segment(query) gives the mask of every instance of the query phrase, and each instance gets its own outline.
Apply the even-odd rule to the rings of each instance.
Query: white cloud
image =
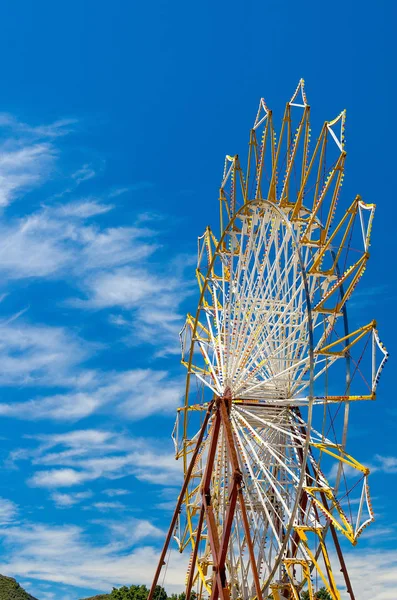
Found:
[[[78,171],[72,174],[72,179],[74,179],[78,185],[83,182],[93,178],[96,174],[95,170],[93,169],[91,165],[87,164],[83,165]]]
[[[141,370],[136,370],[123,373],[119,376],[116,376],[114,381],[104,388],[101,393],[106,395],[109,402],[112,397],[120,398],[118,406],[116,409],[121,415],[129,417],[131,419],[139,419],[155,413],[174,413],[175,409],[179,403],[182,396],[182,381],[169,380],[167,372],[163,371],[154,371],[149,369]]]
[[[3,223],[0,227],[0,269],[4,276],[10,279],[18,279],[36,277],[46,277],[62,270],[73,260],[74,255],[73,246],[68,247],[65,243],[65,239],[72,234],[71,227],[61,228],[60,223],[49,220],[44,211],[42,212],[14,222]]]
[[[0,147],[0,206],[6,206],[24,192],[48,179],[52,171],[59,152],[54,144],[54,139],[71,132],[71,126],[77,122],[71,119],[63,119],[48,125],[31,126],[21,122],[11,115],[3,113],[0,117],[0,126],[9,130],[10,136]]]
[[[82,429],[59,434],[41,435],[31,436],[31,438],[40,441],[40,452],[56,446],[63,445],[78,453],[83,452],[87,452],[92,447],[109,447],[107,443],[111,441],[114,436],[113,432],[95,429]]]
[[[124,312],[111,315],[110,322],[128,331],[125,341],[131,344],[146,343],[157,347],[157,355],[176,354],[180,352],[178,335],[183,323],[183,317],[180,311],[180,306],[183,301],[191,292],[191,287],[185,284],[181,274],[164,273],[160,274],[146,266],[145,268],[140,267],[136,268],[126,267],[94,274],[86,279],[85,284],[87,300],[75,300],[73,304],[79,307],[95,309],[103,309],[120,308]]]
[[[188,292],[173,264],[169,268],[175,275],[158,274],[146,260],[157,248],[152,230],[140,227],[121,227],[102,229],[95,225],[87,225],[84,219],[112,208],[92,200],[84,200],[50,208],[44,208],[30,216],[0,226],[0,269],[4,278],[57,277],[81,287],[87,298],[70,301],[75,306],[99,310],[119,307],[124,313],[110,316],[110,320],[123,328],[123,339],[127,344],[147,343],[157,345],[159,355],[179,351],[177,336],[182,320],[177,308]],[[107,405],[111,393],[117,393],[119,409],[132,418],[140,418],[149,414],[156,408],[164,410],[175,406],[180,390],[180,382],[171,383],[165,372],[151,370],[120,373],[100,373],[83,369],[82,364],[93,352],[94,346],[85,343],[62,329],[13,322],[13,318],[0,324],[0,357],[3,361],[3,384],[46,385],[56,380],[58,386],[69,387],[67,393],[32,399],[25,403],[15,404],[4,402],[0,405],[0,414],[28,418],[80,419]],[[148,399],[138,404],[136,397],[126,387],[135,382]],[[162,402],[158,387],[167,383]],[[127,266],[139,262],[140,268]]]
[[[83,492],[69,493],[69,494],[57,492],[54,493],[50,496],[58,508],[69,508],[87,499],[91,498],[93,494],[90,490]]]
[[[108,195],[110,199],[111,198],[119,196],[124,194],[131,190],[128,189],[130,188],[125,186],[123,187],[114,188]]]
[[[57,152],[53,145],[49,143],[40,143],[18,147],[12,146],[8,143],[0,147],[0,206],[6,206],[12,201],[22,192],[41,182],[48,177],[57,156]]]
[[[26,217],[3,222],[0,226],[0,273],[4,281],[34,278],[61,279],[80,292],[65,302],[70,306],[85,309],[103,310],[116,309],[122,312],[110,316],[110,321],[125,330],[124,340],[129,343],[145,343],[158,346],[157,355],[179,352],[178,336],[183,320],[180,310],[181,303],[191,292],[191,287],[184,279],[184,268],[191,263],[191,257],[173,257],[166,266],[155,263],[155,253],[160,247],[157,233],[146,226],[142,221],[147,221],[147,215],[138,216],[134,226],[102,227],[91,220],[113,209],[114,205],[101,202],[94,198],[87,197],[76,201],[44,207]]]
[[[165,216],[164,214],[161,214],[157,212],[151,211],[145,211],[147,212],[140,213],[137,218],[137,223],[140,224],[147,222],[156,221],[160,221],[164,220]]]
[[[183,267],[156,252],[160,247],[158,233],[149,227],[159,216],[149,213],[143,214],[132,223],[123,222],[117,227],[115,205],[89,193],[81,198],[71,195],[82,183],[88,187],[97,170],[88,162],[62,182],[63,190],[49,199],[43,198],[41,207],[22,217],[5,217],[0,224],[0,273],[3,285],[10,284],[9,303],[20,279],[21,297],[27,305],[16,308],[19,312],[0,322],[0,386],[18,386],[17,401],[3,392],[0,415],[22,419],[76,420],[97,413],[112,414],[114,421],[142,419],[154,413],[158,415],[172,413],[182,397],[182,381],[173,381],[167,371],[148,368],[117,371],[84,366],[105,345],[85,342],[73,328],[29,322],[29,286],[34,278],[45,279],[50,303],[53,282],[63,281],[56,290],[69,289],[57,303],[71,315],[70,307],[103,314],[91,318],[99,323],[101,318],[118,325],[112,331],[128,344],[145,343],[154,345],[159,354],[175,351],[181,321],[180,304],[189,292],[183,281]],[[30,437],[23,448],[16,448],[9,454],[8,467],[18,468],[24,460],[20,479],[41,490],[30,490],[30,497],[45,495],[66,516],[74,513],[65,509],[77,506],[98,513],[104,519],[123,511],[123,522],[102,521],[108,537],[96,529],[93,540],[88,536],[94,521],[85,530],[74,525],[60,525],[20,522],[16,506],[9,500],[0,500],[0,529],[5,549],[0,571],[22,577],[106,590],[115,585],[136,581],[149,583],[158,552],[150,547],[130,548],[148,539],[159,541],[164,532],[148,521],[128,518],[130,486],[138,484],[133,478],[170,487],[181,483],[181,466],[159,441],[131,438],[118,427],[116,431],[89,429]],[[75,121],[65,120],[42,126],[29,126],[8,115],[0,115],[0,125],[12,132],[14,138],[0,145],[0,206],[5,206],[22,194],[52,177],[60,154],[57,139],[71,129]],[[137,193],[154,185],[149,182],[139,182],[127,188],[114,188],[108,198],[114,198],[127,191]],[[111,227],[105,225],[102,216],[112,210]],[[51,589],[43,590],[43,597],[61,597]],[[168,573],[179,579],[180,572],[172,566]],[[98,491],[99,498],[87,486]]]
[[[34,398],[24,402],[0,403],[0,415],[30,420],[49,419],[61,421],[76,421],[99,411],[105,413],[110,411],[130,420],[139,420],[154,414],[172,414],[180,402],[183,392],[183,379],[172,379],[166,371],[147,369],[138,369],[120,372],[89,371],[78,376],[78,370],[74,379],[66,370],[74,364],[73,360],[78,355],[62,356],[58,361],[55,353],[46,360],[44,355],[34,353],[31,361],[27,355],[25,361],[15,364],[14,371],[4,376],[6,382],[11,383],[18,379],[21,384],[23,375],[26,384],[32,385],[36,382],[42,385],[51,385],[56,371],[58,385],[70,385],[75,384],[78,389],[70,392]],[[39,366],[33,369],[37,362]]]
[[[356,597],[361,600],[395,600],[396,596],[397,582],[397,553],[395,549],[380,549],[357,548],[352,552],[347,552],[345,555],[346,562],[349,574]],[[349,600],[350,596],[345,592],[342,596],[343,600]],[[341,576],[338,577],[342,581]]]
[[[32,439],[39,443],[34,449],[16,449],[11,453],[9,462],[16,466],[22,461],[30,461],[30,465],[34,472],[28,482],[30,486],[52,489],[76,487],[95,480],[114,480],[129,476],[133,476],[142,481],[170,486],[180,484],[182,475],[181,466],[172,453],[170,440],[164,451],[153,449],[166,444],[143,438],[131,437],[120,432],[115,432],[96,430],[81,430],[59,435],[48,435],[36,436]],[[125,495],[129,491],[124,489],[109,489],[107,485],[103,492],[110,497]],[[52,496],[56,502],[60,499]]]
[[[17,514],[18,509],[16,504],[10,500],[0,497],[0,526],[13,522]]]
[[[80,258],[82,265],[78,270],[80,271],[99,270],[114,268],[146,259],[156,250],[157,246],[154,240],[154,233],[145,228],[127,227],[112,228],[101,230],[92,227],[90,228],[86,227],[81,232],[80,240],[81,242],[81,254]],[[84,286],[91,287],[90,280]],[[101,275],[100,270],[97,277]]]
[[[390,288],[387,284],[383,284],[383,285],[367,287],[362,288],[355,290],[354,294],[349,302],[350,311],[353,307],[354,311],[352,312],[353,316],[355,312],[359,314],[359,310],[361,310],[369,306],[377,303],[382,296],[386,296],[390,298]]]
[[[159,510],[170,511],[174,511],[176,506],[176,500],[168,500],[170,501],[158,503],[156,506]]]
[[[107,592],[114,586],[136,583],[150,585],[159,556],[159,548],[165,533],[149,520],[125,517],[121,520],[96,519],[93,523],[98,527],[92,536],[84,528],[69,524],[61,525],[28,522],[0,528],[0,536],[3,540],[5,552],[0,563],[0,571],[19,578],[55,583]],[[395,600],[395,591],[397,587],[397,552],[393,549],[357,548],[344,554],[356,597],[362,600]],[[173,546],[163,586],[170,592],[182,590],[189,557],[188,551],[180,555]],[[342,576],[336,567],[336,560],[332,560],[335,566],[334,572],[343,590]],[[348,600],[349,595],[342,590],[341,599]]]
[[[71,377],[71,369],[77,366],[91,354],[95,346],[91,344],[85,343],[70,331],[62,327],[54,327],[42,325],[31,325],[18,319],[10,319],[0,322],[0,359],[2,366],[0,374],[0,385],[48,385],[53,386],[55,381],[60,385]],[[13,414],[15,405],[4,403],[0,405],[0,415]]]
[[[117,540],[122,543],[125,542],[131,545],[147,538],[157,538],[162,541],[165,533],[163,530],[156,526],[146,519],[138,519],[130,516],[126,521],[124,520],[97,519],[95,523],[106,527],[111,535]],[[127,527],[132,525],[134,527]]]
[[[119,511],[123,511],[127,508],[123,503],[116,501],[112,501],[114,502],[96,502],[92,504],[92,507],[101,512],[107,512],[116,510]]]
[[[6,551],[0,561],[0,570],[16,577],[59,583],[106,592],[114,586],[136,583],[149,585],[159,556],[159,549],[146,545],[135,548],[135,545],[144,541],[160,542],[164,534],[160,529],[145,519],[127,518],[123,522],[101,521],[102,529],[91,538],[82,528],[71,525],[56,526],[52,525],[25,523],[20,526],[0,530]],[[183,574],[187,567],[188,556],[173,552],[173,559],[168,566],[165,584],[168,591],[183,589]]]
[[[154,183],[147,181],[139,181],[134,184],[131,184],[127,186],[123,186],[115,187],[108,195],[109,198],[117,197],[128,192],[135,192],[143,190],[150,189],[154,187]]]
[[[9,129],[13,133],[17,133],[20,137],[22,133],[26,137],[33,139],[48,138],[57,138],[69,134],[73,130],[73,126],[79,122],[75,119],[60,119],[48,125],[43,125],[33,126],[19,121],[12,115],[8,113],[0,113],[0,127]]]
[[[30,479],[29,484],[33,487],[57,488],[62,487],[70,487],[76,485],[93,478],[87,473],[81,473],[74,470],[67,468],[47,471],[39,471]]]
[[[118,306],[122,306],[126,308],[133,308],[141,304],[143,299],[147,298],[155,294],[164,292],[167,288],[166,282],[158,281],[154,274],[150,276],[145,272],[137,272],[130,267],[111,272],[105,272],[88,280],[87,285],[90,298],[86,303],[89,307],[100,308]]]
[[[377,471],[390,474],[394,474],[397,473],[397,457],[391,456],[384,456],[377,453],[374,458],[374,462],[370,468],[371,472],[375,472]]]
[[[146,258],[155,251],[156,245],[153,241],[153,233],[146,228],[122,227],[102,229],[97,226],[85,224],[84,219],[110,210],[113,206],[100,204],[93,200],[83,200],[64,205],[41,209],[28,217],[4,223],[0,226],[0,270],[9,279],[19,279],[35,277],[56,277],[70,280],[96,270],[118,267]]]
[[[98,402],[88,393],[75,392],[77,393],[62,394],[34,399],[24,402],[4,403],[0,404],[0,415],[27,420],[31,420],[50,419],[58,421],[75,421],[88,416],[94,413],[98,407]]]
[[[57,212],[60,217],[74,217],[84,219],[109,212],[114,208],[114,205],[101,203],[94,199],[86,199],[68,203],[64,205],[60,205]]]
[[[105,213],[115,207],[92,197],[59,205],[45,207],[24,218],[4,221],[0,227],[0,269],[4,280],[37,277],[57,277],[68,281],[75,287],[80,287],[85,296],[69,300],[75,307],[101,309],[119,308],[125,311],[134,311],[133,315],[113,315],[112,320],[121,324],[122,320],[134,332],[126,337],[130,340],[159,344],[165,347],[159,353],[175,352],[177,347],[176,339],[182,319],[179,313],[179,305],[188,292],[182,277],[183,268],[172,260],[166,269],[147,261],[159,246],[155,232],[141,225],[148,220],[153,220],[153,215],[146,213],[137,217],[135,227],[101,228],[93,224],[88,225],[85,220]],[[20,146],[12,139],[5,144],[3,155],[0,149],[0,204],[8,202],[13,194],[25,186],[43,180],[46,163],[52,163],[58,153],[52,140],[66,132],[74,120],[62,120],[45,127],[31,127],[19,122],[10,115],[4,114],[0,116],[0,124],[28,137],[30,143]],[[96,173],[88,162],[71,176],[74,185],[92,178]],[[142,181],[128,186],[128,190],[136,192],[154,186],[151,182]],[[127,188],[116,188],[111,195],[116,196]],[[39,138],[51,138],[51,141],[35,142]],[[2,175],[5,180],[2,188],[1,183]]]
[[[344,477],[348,479],[353,478],[358,478],[362,475],[355,468],[348,465],[342,463],[342,473]],[[328,474],[328,479],[330,482],[334,482],[338,474],[341,463],[334,461],[331,468]]]
[[[129,490],[117,488],[113,489],[112,488],[104,490],[101,492],[109,497],[114,497],[126,495],[131,493]]]

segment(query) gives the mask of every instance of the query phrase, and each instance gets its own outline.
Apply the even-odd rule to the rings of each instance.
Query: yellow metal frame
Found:
[[[299,526],[295,526],[294,529],[298,535],[310,559],[321,579],[332,600],[341,600],[341,597],[336,585],[335,579],[333,574],[327,550],[325,544],[322,529],[317,527]],[[327,577],[323,572],[318,562],[317,556],[313,553],[309,546],[306,532],[311,532],[317,535],[321,552],[327,572]]]
[[[375,205],[364,203],[358,195],[332,231],[339,194],[343,184],[346,155],[344,144],[345,110],[332,120],[324,123],[313,152],[309,158],[310,131],[310,109],[301,80],[293,96],[286,106],[278,140],[274,130],[272,113],[261,98],[255,123],[250,132],[246,176],[244,177],[238,155],[226,156],[224,173],[219,191],[220,223],[220,239],[207,227],[201,240],[196,276],[200,294],[199,305],[196,316],[187,315],[186,323],[192,338],[188,359],[181,362],[187,369],[185,405],[178,410],[183,411],[184,446],[177,456],[183,457],[185,471],[192,451],[192,442],[188,439],[187,422],[188,412],[202,410],[204,405],[189,405],[190,376],[195,374],[205,377],[214,377],[214,370],[201,346],[210,342],[213,332],[199,321],[201,310],[207,308],[223,309],[219,297],[205,295],[208,278],[221,280],[216,261],[219,252],[226,254],[232,250],[227,247],[225,232],[239,232],[235,218],[238,210],[249,213],[251,201],[260,203],[262,199],[278,205],[299,233],[299,244],[312,252],[312,262],[307,273],[308,280],[325,283],[319,298],[312,310],[318,313],[330,314],[332,324],[341,316],[342,310],[366,268],[372,223]],[[292,528],[298,536],[301,547],[309,558],[305,560],[290,558],[282,559],[290,581],[270,584],[275,600],[280,600],[280,591],[288,589],[294,600],[298,600],[303,587],[307,586],[311,600],[315,598],[310,576],[313,568],[317,571],[333,600],[340,600],[324,540],[324,531],[320,528],[296,525]],[[310,499],[336,528],[355,545],[356,541],[353,530],[330,487],[309,486],[304,489]],[[339,277],[337,267],[361,209],[370,209],[370,218],[364,235],[364,250]],[[331,343],[327,332],[316,354],[336,359],[342,358],[366,335],[375,329],[377,323],[372,322]],[[312,447],[368,476],[369,470],[335,444],[312,442]],[[185,498],[187,522],[182,542],[183,548],[190,543],[195,548],[194,499],[199,487],[194,484]],[[324,403],[373,400],[376,396],[373,390],[369,395],[339,395],[313,398]],[[210,565],[201,565],[199,558],[191,568],[197,569],[195,580],[200,577],[202,589],[211,594],[207,570]],[[317,537],[321,555],[326,566],[325,574],[318,562],[318,554],[312,553],[307,535],[310,531]],[[304,157],[298,169],[299,189],[295,197],[292,192],[291,175],[300,154]],[[336,143],[337,159],[330,169],[326,164],[326,148],[331,141]],[[292,570],[293,564],[300,564],[304,574],[303,581],[295,586]],[[307,207],[306,187],[311,177],[315,179],[314,191]],[[194,365],[194,354],[198,344],[204,362],[202,366]],[[266,192],[264,173],[269,164],[271,168],[270,181]],[[331,506],[324,506],[319,496],[324,493]],[[338,137],[332,128],[337,124],[341,124],[341,133]],[[255,177],[255,193],[252,199],[249,191]],[[294,120],[297,110],[301,111],[296,129]],[[224,266],[224,277],[229,281],[230,275]],[[323,266],[331,255],[331,267]],[[322,210],[325,214],[324,221],[319,220]],[[285,168],[282,174],[281,164],[285,158]],[[321,183],[324,170],[326,174],[325,182]],[[341,286],[346,287],[340,298]],[[240,398],[232,402],[245,403]]]

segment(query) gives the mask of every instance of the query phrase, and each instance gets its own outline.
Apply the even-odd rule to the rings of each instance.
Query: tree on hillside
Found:
[[[182,592],[182,593],[178,595],[174,593],[167,599],[169,600],[186,600],[186,596],[185,592]],[[196,592],[194,591],[192,591],[190,595],[190,600],[196,600],[197,596]]]
[[[153,599],[154,600],[168,600],[168,597],[166,592],[164,588],[158,585],[157,584],[154,592]]]
[[[133,585],[129,587],[125,586],[117,589],[114,587],[110,595],[109,600],[147,600],[149,589],[144,585]],[[153,600],[168,600],[167,594],[163,587],[157,585],[154,593]]]
[[[328,591],[323,587],[318,591],[316,595],[316,599],[321,600],[332,600],[332,598]]]
[[[0,600],[36,600],[35,598],[26,592],[14,578],[4,576],[0,574]]]
[[[314,595],[315,600],[332,600],[332,598],[328,591],[327,592],[326,588],[322,587],[321,589],[317,591]],[[301,595],[301,600],[310,600],[310,596],[308,591],[304,591]]]

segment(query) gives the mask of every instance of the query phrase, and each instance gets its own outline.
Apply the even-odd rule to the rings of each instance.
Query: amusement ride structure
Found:
[[[238,156],[227,156],[220,191],[220,232],[217,238],[209,227],[198,241],[197,278],[200,294],[196,315],[189,314],[181,334],[182,362],[187,368],[185,403],[178,410],[173,436],[177,458],[183,462],[184,480],[148,599],[151,600],[170,546],[176,542],[180,551],[191,552],[185,583],[187,600],[194,590],[198,599],[245,600],[315,599],[318,588],[325,588],[332,600],[340,600],[342,590],[355,599],[343,552],[347,540],[354,546],[364,529],[373,519],[368,483],[369,470],[349,454],[347,435],[350,405],[361,400],[374,400],[379,378],[388,356],[378,336],[375,321],[349,330],[346,306],[367,266],[375,205],[364,203],[359,196],[341,210],[338,201],[344,176],[346,154],[344,146],[345,112],[324,124],[316,142],[311,146],[310,111],[302,79],[286,108],[278,137],[274,130],[272,113],[262,98],[250,136],[247,168],[244,174]]]

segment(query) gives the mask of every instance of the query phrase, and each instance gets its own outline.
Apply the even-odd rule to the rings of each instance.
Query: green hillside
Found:
[[[110,600],[111,598],[112,597],[108,594],[102,594],[98,595],[83,599],[84,600]]]
[[[111,600],[111,595],[109,594],[101,594],[86,598],[81,600]]]
[[[32,596],[25,591],[15,579],[1,575],[0,576],[0,600],[38,600]]]

